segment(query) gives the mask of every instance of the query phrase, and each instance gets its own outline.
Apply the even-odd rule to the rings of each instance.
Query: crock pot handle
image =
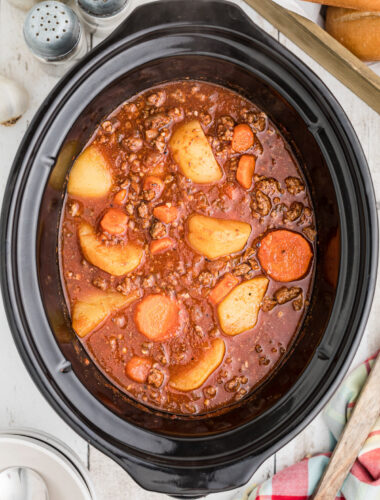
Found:
[[[176,23],[176,28],[180,24],[196,29],[197,26],[208,26],[225,27],[233,30],[239,33],[246,33],[258,40],[266,43],[270,43],[271,37],[254,24],[241,8],[235,4],[223,1],[213,0],[208,1],[200,0],[162,0],[138,6],[102,43],[102,47],[114,44],[116,42],[121,42],[126,41],[138,32],[146,30],[154,31],[165,29],[169,24]]]
[[[172,466],[157,465],[151,461],[138,462],[133,458],[118,458],[118,462],[127,473],[144,489],[173,496],[177,498],[198,498],[213,493],[234,489],[245,485],[256,471],[270,454],[266,453],[265,456],[246,457],[229,464],[208,466],[200,466],[195,463],[185,462],[183,467],[178,467],[178,463]]]

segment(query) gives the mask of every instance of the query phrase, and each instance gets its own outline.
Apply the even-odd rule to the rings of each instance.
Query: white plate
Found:
[[[39,473],[46,483],[49,494],[49,500],[95,500],[93,489],[86,475],[86,470],[75,456],[62,444],[58,442],[53,438],[46,435],[33,433],[33,438],[30,431],[18,431],[13,435],[14,430],[0,435],[0,472],[8,467],[21,466],[29,467]],[[21,434],[22,432],[27,432],[29,435]]]

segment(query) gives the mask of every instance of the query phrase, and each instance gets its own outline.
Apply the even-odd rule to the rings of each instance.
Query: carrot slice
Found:
[[[153,215],[160,221],[168,224],[173,222],[177,219],[178,215],[178,207],[174,206],[161,205],[156,207],[153,210]]]
[[[222,301],[230,292],[240,282],[239,278],[235,276],[230,273],[226,273],[220,281],[216,285],[211,291],[209,295],[208,294],[208,299],[211,303],[215,305]]]
[[[175,240],[169,237],[165,237],[157,240],[153,240],[150,242],[149,249],[152,255],[154,255],[165,252],[171,249],[175,246]]]
[[[128,377],[136,382],[140,383],[144,383],[148,376],[149,372],[152,367],[152,361],[148,358],[141,357],[137,356],[133,356],[128,362],[125,368],[125,372]]]
[[[273,230],[263,237],[257,255],[261,265],[265,272],[276,281],[285,282],[295,281],[303,277],[307,273],[313,254],[312,249],[309,243],[301,234],[286,230]]]
[[[175,335],[179,322],[179,307],[176,301],[171,299],[164,295],[160,294],[147,295],[137,306],[135,313],[135,321],[138,328],[141,333],[151,340],[156,341],[161,341],[169,338]]]
[[[126,189],[122,189],[116,193],[113,199],[113,202],[118,205],[123,205],[126,200],[126,197],[127,193]]]
[[[155,198],[158,198],[162,193],[164,189],[164,183],[159,177],[155,176],[149,176],[144,179],[143,188],[146,192],[147,191],[153,190],[155,194]]]
[[[240,158],[236,175],[237,180],[243,188],[247,189],[251,188],[253,176],[255,168],[255,157],[251,155],[242,155]]]
[[[237,152],[244,152],[253,146],[254,142],[254,135],[249,125],[245,124],[240,124],[234,127],[232,142],[232,149]]]
[[[121,234],[126,230],[126,226],[128,221],[128,217],[122,210],[114,208],[110,208],[105,214],[102,219],[100,223],[102,230],[114,235]]]

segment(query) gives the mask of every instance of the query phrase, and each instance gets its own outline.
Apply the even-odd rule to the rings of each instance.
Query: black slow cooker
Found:
[[[86,440],[114,459],[144,488],[181,497],[192,497],[242,486],[262,462],[298,433],[319,411],[337,387],[348,367],[359,343],[369,312],[375,284],[378,249],[377,217],[374,194],[366,160],[348,119],[334,98],[317,76],[272,38],[255,26],[237,5],[219,0],[162,0],[137,8],[113,34],[89,54],[62,79],[44,102],[29,128],[16,156],[5,193],[1,229],[1,277],[4,300],[12,332],[22,358],[37,386],[62,418]],[[59,222],[68,170],[98,123],[118,105],[131,96],[157,83],[186,78],[216,82],[239,92],[263,109],[286,137],[303,168],[310,187],[317,218],[318,231],[316,276],[310,307],[296,342],[284,361],[266,382],[228,411],[199,417],[179,417],[140,406],[111,384],[88,359],[70,326],[61,288],[57,252]]]

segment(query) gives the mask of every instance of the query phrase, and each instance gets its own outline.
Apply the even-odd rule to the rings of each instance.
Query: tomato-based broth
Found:
[[[290,348],[307,308],[315,262],[315,220],[308,189],[287,143],[265,114],[253,104],[236,93],[217,85],[193,81],[179,81],[152,88],[126,101],[102,122],[70,171],[61,225],[60,260],[62,279],[73,328],[96,365],[116,386],[143,404],[178,414],[204,413],[238,401],[266,378]]]

